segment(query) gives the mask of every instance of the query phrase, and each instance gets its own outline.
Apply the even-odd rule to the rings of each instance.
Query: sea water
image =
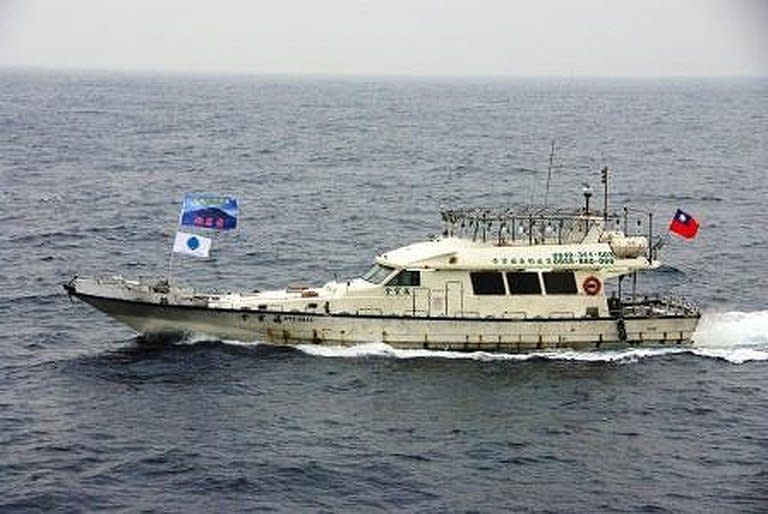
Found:
[[[768,230],[768,83],[763,79],[630,80],[335,78],[82,73],[5,70],[0,73],[0,381],[0,508],[13,511],[236,511],[249,510],[302,511],[764,511],[768,506],[768,302]],[[195,340],[161,344],[142,342],[128,329],[65,295],[60,284],[77,273],[165,276],[183,192],[204,191],[237,195],[241,212],[238,230],[215,235],[211,259],[174,258],[173,279],[193,286],[220,290],[265,289],[300,280],[316,283],[364,273],[374,253],[441,233],[438,212],[442,206],[498,206],[542,200],[552,139],[556,146],[549,205],[580,206],[583,183],[595,186],[594,207],[602,209],[598,169],[611,169],[611,206],[654,211],[653,232],[661,236],[677,207],[694,215],[702,228],[691,242],[673,238],[660,250],[665,267],[639,277],[639,291],[686,296],[701,303],[704,312],[693,348],[584,352],[544,352],[527,355],[399,350],[375,342],[347,348],[278,348],[258,343]],[[630,223],[630,233],[648,231],[647,217]]]

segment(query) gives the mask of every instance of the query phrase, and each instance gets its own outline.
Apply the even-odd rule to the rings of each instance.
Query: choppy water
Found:
[[[400,510],[667,511],[764,511],[768,505],[768,306],[765,299],[768,245],[768,81],[602,81],[325,79],[41,73],[0,71],[0,317],[0,508],[9,510],[336,511]],[[700,236],[690,243],[675,240],[663,249],[666,268],[642,279],[642,287],[696,298],[706,310],[693,349],[515,356],[395,350],[377,343],[348,348],[290,350],[230,341],[152,345],[139,342],[131,332],[62,294],[60,283],[75,273],[164,274],[182,192],[202,189],[237,194],[241,204],[240,230],[217,238],[212,261],[176,258],[174,276],[193,285],[226,289],[277,286],[296,279],[318,282],[363,271],[374,252],[440,232],[436,211],[444,204],[494,205],[540,198],[551,138],[559,148],[550,202],[578,204],[582,181],[594,181],[603,163],[615,169],[614,201],[654,209],[661,227],[679,206],[702,221]]]

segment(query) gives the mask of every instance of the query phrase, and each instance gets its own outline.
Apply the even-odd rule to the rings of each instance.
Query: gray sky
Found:
[[[434,75],[489,74],[578,76],[582,75],[631,76],[768,74],[768,1],[760,0],[519,0],[177,0],[0,0],[0,66],[19,66],[217,72]]]

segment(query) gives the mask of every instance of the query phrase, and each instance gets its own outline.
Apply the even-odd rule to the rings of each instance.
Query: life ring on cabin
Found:
[[[602,290],[602,285],[600,281],[597,277],[593,276],[588,276],[584,281],[582,285],[584,292],[588,295],[593,296],[598,294]]]

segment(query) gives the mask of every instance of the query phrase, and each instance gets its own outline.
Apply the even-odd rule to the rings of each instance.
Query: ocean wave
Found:
[[[694,348],[690,349],[690,353],[699,356],[724,360],[733,364],[742,364],[754,361],[764,361],[768,360],[768,346],[761,349],[755,348]]]
[[[477,351],[473,352],[467,352],[415,349],[398,349],[384,343],[365,343],[352,346],[333,346],[299,345],[298,349],[307,354],[322,357],[329,357],[352,358],[374,356],[404,359],[429,358],[476,360],[477,361],[506,361],[553,360],[593,362],[636,362],[641,359],[655,356],[686,352],[688,350],[675,348],[638,348],[614,351],[581,351],[569,350],[547,351],[514,354]]]
[[[622,364],[635,363],[641,360],[662,356],[688,354],[708,358],[723,360],[733,364],[743,364],[748,362],[768,360],[768,347],[758,348],[723,347],[719,348],[698,348],[694,346],[687,348],[636,348],[612,351],[582,351],[568,350],[514,354],[481,352],[463,352],[432,350],[408,349],[397,349],[383,343],[364,343],[352,346],[332,346],[298,345],[298,349],[307,354],[320,357],[337,358],[384,357],[402,359],[431,358],[438,359],[459,359],[481,361],[523,361],[538,360],[617,363]]]

